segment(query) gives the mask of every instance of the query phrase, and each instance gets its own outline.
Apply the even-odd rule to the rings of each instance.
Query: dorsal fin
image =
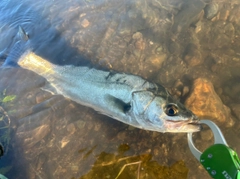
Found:
[[[19,27],[18,34],[20,38],[20,40],[28,41],[29,40],[29,36],[28,35],[25,31],[20,25]]]
[[[29,40],[29,36],[28,35],[25,31],[20,25],[19,28],[19,29],[17,34],[19,38],[19,39],[13,46],[2,67],[13,67],[20,66],[17,63],[21,56],[25,53],[28,48],[27,41]]]

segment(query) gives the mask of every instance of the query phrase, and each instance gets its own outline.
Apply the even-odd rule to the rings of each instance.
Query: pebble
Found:
[[[126,132],[124,131],[122,131],[117,134],[117,138],[120,140],[123,140],[127,138]]]
[[[226,21],[228,19],[229,15],[229,10],[227,9],[222,9],[222,10],[218,15],[219,20]]]
[[[70,123],[72,124],[68,124],[67,127],[67,131],[71,134],[75,132],[76,130],[75,126],[73,125],[75,124]]]
[[[157,54],[161,54],[163,51],[163,47],[162,46],[158,46],[155,50],[156,55]]]
[[[70,141],[69,137],[67,136],[66,136],[60,141],[61,145],[61,148],[64,148]]]
[[[151,63],[151,64],[159,69],[162,65],[162,63],[166,60],[167,56],[166,54],[162,54],[158,55],[154,55],[150,56],[147,60],[149,60],[147,61]]]
[[[219,7],[217,3],[213,2],[214,3],[211,3],[207,5],[206,6],[204,9],[205,17],[208,19],[212,19],[215,15],[216,17],[217,12],[218,14]]]
[[[160,154],[159,148],[158,147],[154,147],[153,151],[154,155],[155,156],[159,156]]]
[[[142,39],[143,35],[141,34],[143,33],[137,32],[133,34],[132,39],[137,40]]]
[[[233,39],[235,36],[235,29],[232,23],[228,23],[224,28],[224,33],[231,39]]]
[[[224,124],[225,126],[229,127],[233,126],[234,122],[231,117],[230,108],[223,104],[220,98],[215,91],[213,86],[211,82],[208,80],[203,78],[199,78],[195,80],[194,81],[193,86],[189,96],[187,99],[185,103],[186,107],[187,107],[200,118],[208,119],[213,121],[220,125]]]
[[[80,120],[76,122],[78,128],[81,129],[85,127],[86,123],[87,122],[83,121]]]
[[[85,28],[89,26],[90,22],[86,19],[85,19],[81,22],[81,26]]]
[[[219,33],[214,40],[214,45],[219,48],[228,47],[231,41],[227,35],[223,34],[221,34]]]
[[[128,130],[132,131],[136,129],[135,127],[129,125],[128,128]]]
[[[189,93],[189,87],[188,86],[184,86],[182,92],[182,96],[184,96]]]
[[[75,172],[79,171],[79,166],[77,165],[72,165],[71,167],[71,171]]]
[[[94,131],[99,131],[101,128],[102,127],[101,124],[97,123],[94,125]]]
[[[137,40],[135,43],[135,48],[140,50],[144,50],[146,46],[145,42],[142,40]]]
[[[46,99],[44,95],[42,93],[38,93],[36,96],[36,103],[38,104],[42,102]]]
[[[20,132],[17,131],[17,135],[20,140],[23,140],[25,146],[26,144],[27,148],[31,148],[32,147],[37,143],[43,139],[43,138],[49,134],[50,130],[50,126],[48,125],[44,125],[40,126],[30,131],[26,131]]]

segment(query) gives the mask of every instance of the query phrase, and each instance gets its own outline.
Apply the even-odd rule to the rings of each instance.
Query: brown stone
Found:
[[[26,147],[26,148],[30,148],[32,147],[41,140],[49,134],[50,130],[50,126],[48,125],[44,125],[40,126],[30,131],[26,131],[18,132],[17,133],[18,138],[23,140],[23,142]]]
[[[222,102],[218,95],[217,95],[211,82],[206,79],[200,78],[199,78],[194,81],[192,89],[188,98],[185,103],[186,106],[196,114],[199,118],[204,119],[208,119],[213,121],[220,125],[223,124],[228,127],[232,126],[234,123],[231,117],[230,113],[230,109],[222,103]]]
[[[135,43],[135,48],[140,50],[144,50],[146,45],[144,41],[142,40],[137,40]]]
[[[84,19],[81,23],[82,27],[86,28],[87,27],[89,26],[90,22],[86,19]]]

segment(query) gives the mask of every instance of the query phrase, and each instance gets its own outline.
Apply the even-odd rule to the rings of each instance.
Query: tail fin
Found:
[[[19,29],[17,34],[20,39],[14,44],[12,48],[3,65],[1,66],[6,67],[13,67],[20,66],[17,63],[21,56],[25,53],[28,48],[28,46],[27,41],[29,40],[29,36],[28,35],[25,31],[20,25],[19,28]]]

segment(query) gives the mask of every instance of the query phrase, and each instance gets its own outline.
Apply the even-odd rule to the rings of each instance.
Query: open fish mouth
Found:
[[[202,127],[199,121],[200,120],[194,120],[190,119],[188,120],[182,121],[178,121],[166,120],[164,123],[165,129],[166,127],[166,132],[179,132],[177,133],[182,132],[196,132],[201,131]]]

